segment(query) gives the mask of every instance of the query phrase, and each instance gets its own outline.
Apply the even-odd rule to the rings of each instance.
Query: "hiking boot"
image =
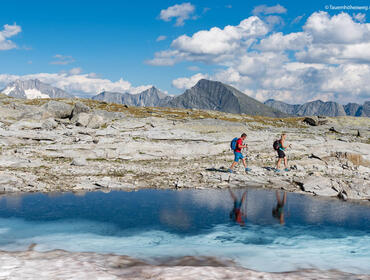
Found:
[[[284,171],[288,172],[290,170],[287,168],[285,168]]]
[[[228,169],[227,172],[232,173],[233,173],[232,169]]]
[[[275,173],[276,171],[277,173],[281,171],[280,169],[275,169]]]
[[[249,168],[245,168],[245,172],[248,172],[252,170]]]

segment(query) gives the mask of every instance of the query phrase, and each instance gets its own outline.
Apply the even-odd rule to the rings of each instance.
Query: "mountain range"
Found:
[[[197,84],[180,95],[176,96],[167,95],[156,88],[154,86],[137,94],[104,91],[92,97],[92,99],[113,103],[124,104],[131,106],[166,107],[193,109],[213,110],[238,114],[259,115],[273,117],[300,116],[310,116],[314,115],[329,116],[353,116],[370,117],[370,101],[366,102],[362,105],[354,103],[349,103],[345,106],[335,102],[325,102],[318,100],[301,104],[290,104],[280,101],[270,99],[262,103],[231,86],[217,81],[202,79]],[[29,80],[17,80],[9,84],[0,92],[12,97],[29,99],[40,98],[71,98],[75,97],[61,89],[52,86],[35,79]]]
[[[43,83],[37,79],[32,79],[28,80],[17,80],[8,84],[4,89],[0,91],[2,93],[9,96],[17,98],[29,99],[42,98],[73,98],[74,96],[68,93],[61,89],[57,88],[45,83]]]
[[[170,107],[179,108],[213,110],[234,113],[243,113],[251,115],[260,115],[274,117],[282,117],[287,116],[287,114],[265,105],[230,86],[217,81],[213,81],[202,79],[194,86],[178,96],[172,97],[164,93],[153,87],[139,94],[122,93],[112,92],[103,92],[91,98],[97,100],[134,106]]]
[[[106,91],[102,92],[96,95],[91,98],[94,100],[104,101],[112,103],[125,104],[131,106],[137,106],[160,107],[164,107],[167,103],[172,97],[162,92],[153,86],[150,88],[138,94],[123,93],[115,92],[110,92]]]
[[[280,101],[270,99],[266,101],[265,100],[264,104],[283,112],[291,115],[298,116],[311,116],[315,115],[328,116],[346,116],[366,117],[370,117],[370,101],[367,101],[362,105],[355,103],[349,103],[346,105],[342,105],[336,102],[329,101],[325,102],[318,100],[301,104],[290,104]]]

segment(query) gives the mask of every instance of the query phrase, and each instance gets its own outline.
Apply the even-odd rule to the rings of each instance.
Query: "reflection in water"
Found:
[[[281,201],[279,191],[276,191],[276,197],[277,203],[275,207],[272,211],[272,216],[277,219],[278,219],[281,225],[282,225],[285,223],[284,216],[284,207],[286,203],[287,199],[287,194],[284,190],[283,198]]]
[[[243,204],[246,198],[247,192],[248,191],[245,191],[240,199],[232,192],[230,188],[228,188],[230,195],[233,200],[233,208],[231,212],[230,213],[230,218],[234,221],[243,226],[245,225],[246,211],[246,209],[243,213]]]
[[[7,196],[0,199],[0,250],[27,250],[30,244],[36,243],[35,251],[44,251],[59,249],[121,254],[143,259],[147,258],[193,256],[208,256],[230,259],[248,268],[266,271],[286,271],[304,268],[337,269],[347,271],[370,273],[369,263],[370,253],[370,208],[364,205],[358,205],[331,199],[318,199],[310,196],[259,189],[248,188],[248,192],[244,189],[221,190],[217,189],[201,190],[156,190],[148,189],[135,192],[114,191],[109,193],[95,192],[87,192],[85,197],[67,193],[52,197],[44,194],[32,194],[22,195],[21,203],[14,203],[14,198]],[[230,214],[231,202],[233,206]]]

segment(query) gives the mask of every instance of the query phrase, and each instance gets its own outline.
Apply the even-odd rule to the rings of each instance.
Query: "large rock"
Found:
[[[308,192],[313,193],[320,196],[337,196],[338,194],[338,190],[333,189],[333,185],[331,179],[324,177],[314,176],[310,176],[303,181],[301,186],[302,190]]]
[[[303,120],[303,122],[309,125],[314,126],[323,125],[328,123],[328,120],[324,119],[326,118],[310,117],[305,117]]]
[[[58,123],[53,119],[55,118],[49,118],[42,123],[42,128],[46,130],[51,130],[55,129],[58,125]]]
[[[42,107],[52,116],[56,118],[62,118],[60,119],[66,118],[70,118],[72,114],[73,107],[72,106],[62,102],[51,100]]]
[[[73,108],[71,117],[74,118],[75,118],[79,115],[77,114],[84,113],[89,113],[91,111],[90,107],[89,107],[81,102],[76,102],[78,103],[75,103]]]
[[[80,113],[77,118],[76,121],[76,125],[78,126],[82,126],[90,128],[97,129],[101,127],[107,123],[106,119],[105,119],[100,115],[85,113]]]

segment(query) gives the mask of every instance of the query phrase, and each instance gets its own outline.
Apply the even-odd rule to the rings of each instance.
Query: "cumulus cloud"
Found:
[[[193,14],[195,10],[195,6],[188,2],[185,3],[179,4],[178,4],[168,7],[167,9],[161,10],[159,17],[163,20],[165,21],[169,21],[173,19],[177,19],[176,20],[175,26],[183,26],[185,21],[185,20],[189,19],[192,14]]]
[[[172,85],[177,88],[180,89],[187,89],[193,87],[199,80],[208,78],[210,77],[206,74],[199,73],[187,78],[188,77],[179,78],[172,81]]]
[[[344,44],[360,43],[364,41],[369,41],[370,37],[370,31],[369,24],[363,24],[354,22],[352,18],[349,14],[345,13],[341,13],[337,15],[331,16],[326,12],[316,12],[311,15],[307,20],[303,28],[307,33],[312,34],[314,39],[314,43],[321,43]]]
[[[356,102],[361,103],[370,99],[368,78],[370,74],[370,24],[361,22],[348,14],[342,13],[332,16],[324,12],[317,12],[310,15],[302,27],[302,31],[287,33],[268,31],[267,23],[255,16],[249,18],[242,24],[221,29],[216,27],[206,30],[198,31],[191,36],[183,35],[173,41],[170,49],[157,53],[154,59],[161,60],[169,65],[184,61],[202,62],[214,66],[213,74],[199,73],[190,77],[183,77],[173,80],[173,86],[183,89],[191,87],[201,78],[207,77],[214,80],[218,80],[232,85],[249,95],[261,101],[272,98],[291,103],[300,103],[318,99],[336,101],[341,103],[350,102]],[[247,21],[249,26],[243,32],[239,32]],[[214,40],[215,45],[206,44]]]
[[[240,22],[240,24],[236,26],[229,25],[221,29],[217,27],[214,27],[209,30],[205,30],[199,31],[191,36],[183,35],[174,40],[171,44],[171,49],[155,53],[155,58],[146,62],[152,65],[172,65],[178,62],[186,60],[191,61],[201,61],[211,63],[225,61],[231,57],[233,57],[242,50],[247,49],[252,45],[256,38],[261,37],[268,33],[268,26],[261,20],[258,17],[252,16]]]
[[[157,37],[156,42],[162,41],[167,39],[167,36],[163,35],[161,35]]]
[[[99,78],[94,73],[88,74],[80,74],[78,69],[74,68],[73,73],[41,73],[25,75],[21,76],[17,75],[4,74],[0,74],[0,88],[4,88],[9,83],[18,79],[26,80],[29,79],[38,79],[43,82],[62,89],[77,96],[86,97],[92,96],[104,91],[127,92],[136,94],[151,87],[151,85],[145,85],[136,87],[132,86],[130,82],[123,80],[122,78],[116,81],[112,81],[108,79]]]
[[[268,37],[261,40],[259,45],[257,48],[264,51],[275,51],[296,50],[302,50],[312,41],[312,37],[308,34],[303,32],[292,33],[285,35],[280,32],[278,33],[273,33]]]
[[[283,14],[287,12],[286,8],[279,4],[278,4],[274,6],[260,5],[255,7],[252,12],[254,15],[265,14],[263,15],[276,14]]]
[[[70,64],[76,61],[74,59],[72,56],[66,55],[57,54],[54,56],[55,60],[49,63],[59,65],[65,65]]]
[[[3,26],[3,30],[0,31],[0,50],[8,50],[16,48],[17,46],[14,42],[8,39],[9,38],[14,36],[21,32],[21,27],[15,24],[11,25],[6,24]]]

